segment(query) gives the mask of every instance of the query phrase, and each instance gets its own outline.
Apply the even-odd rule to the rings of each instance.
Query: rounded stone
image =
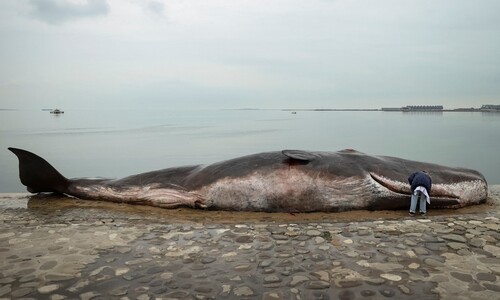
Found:
[[[67,298],[66,296],[57,294],[51,294],[50,296],[50,300],[63,300]]]
[[[418,247],[413,249],[416,255],[420,255],[421,256],[430,254],[428,253],[430,252],[426,249],[421,247]]]
[[[330,274],[326,271],[316,271],[318,272],[313,272],[310,274],[318,278],[319,280],[324,281],[329,281],[330,279]]]
[[[411,294],[411,291],[407,286],[403,285],[399,285],[398,287],[402,293],[407,294],[407,295]]]
[[[147,294],[142,294],[138,296],[137,299],[138,300],[149,300],[151,299],[149,295]]]
[[[182,262],[184,264],[189,264],[194,262],[196,260],[192,257],[183,257]]]
[[[346,253],[345,254],[345,255],[351,258],[354,258],[359,256],[359,253],[355,251],[350,251]]]
[[[130,269],[128,268],[119,268],[115,270],[115,276],[120,276],[126,274],[128,272],[129,272]]]
[[[242,287],[238,287],[233,290],[234,295],[238,297],[245,297],[254,296],[255,294],[253,290],[250,287],[246,286],[240,286]]]
[[[158,255],[162,254],[162,250],[158,247],[154,246],[149,248],[150,253],[154,255]]]
[[[408,265],[408,268],[413,269],[417,269],[421,266],[417,263],[410,263],[412,264]]]
[[[402,279],[402,277],[398,275],[388,273],[384,273],[379,276],[390,281],[395,281],[395,282],[403,280]]]
[[[330,287],[330,283],[328,282],[316,280],[314,281],[309,281],[306,286],[306,288],[311,289],[325,289]]]
[[[253,237],[248,235],[242,235],[244,236],[239,236],[234,240],[238,243],[251,243],[253,241]]]
[[[491,245],[486,245],[482,248],[487,252],[488,252],[493,256],[500,258],[500,247],[498,247]]]
[[[469,283],[468,288],[469,291],[477,292],[481,292],[485,290],[486,289],[477,282],[471,282],[473,283]]]
[[[450,275],[459,280],[465,282],[471,282],[473,279],[472,275],[463,273],[455,272],[450,272]]]
[[[185,298],[189,296],[189,293],[185,291],[175,291],[165,295],[166,298],[181,298],[181,299]]]
[[[265,292],[262,296],[262,300],[278,300],[285,299],[282,294],[281,292]]]
[[[238,249],[239,250],[250,250],[253,246],[250,244],[243,244],[239,246]]]
[[[6,284],[11,283],[15,281],[16,281],[16,279],[11,277],[6,277],[4,278],[0,278],[0,284]]]
[[[315,237],[314,240],[315,244],[321,244],[325,242],[325,239],[319,236]]]
[[[466,244],[457,242],[451,242],[447,244],[447,246],[454,250],[466,249],[469,247]]]
[[[468,249],[461,249],[457,251],[457,254],[463,256],[468,256],[472,254]]]
[[[126,285],[114,289],[109,292],[110,295],[115,296],[123,296],[127,294],[129,286],[127,285]]]
[[[259,250],[269,250],[273,248],[275,246],[271,243],[263,243],[265,244],[261,244],[256,247],[258,251]]]
[[[211,257],[204,257],[201,259],[201,263],[204,264],[209,264],[217,260],[215,259],[217,258]]]
[[[464,243],[468,240],[467,239],[460,235],[456,234],[448,234],[441,237],[444,239],[449,240],[457,242]]]
[[[496,292],[500,292],[500,287],[499,285],[491,284],[486,282],[482,284],[484,285],[483,286],[489,290],[496,291]]]
[[[285,235],[279,234],[275,234],[277,235],[272,235],[272,238],[279,241],[284,241],[289,239],[289,237]]]
[[[370,230],[366,229],[361,229],[359,230],[358,231],[358,236],[366,236],[371,234]]]
[[[26,275],[20,278],[19,281],[21,283],[29,282],[35,280],[37,277],[33,274],[28,274],[30,275]]]
[[[310,250],[304,249],[298,249],[295,251],[299,254],[306,254],[310,253]]]
[[[496,275],[488,273],[478,273],[476,276],[478,280],[483,281],[488,281],[495,282],[496,280]]]
[[[33,269],[23,269],[25,270],[21,270],[16,273],[17,276],[22,276],[31,274],[35,272],[37,270]]]
[[[363,284],[359,281],[355,280],[341,280],[336,283],[343,288],[355,287]]]
[[[321,234],[321,232],[317,230],[308,230],[307,232],[306,230],[306,235],[311,236],[320,236]]]
[[[47,285],[39,287],[38,290],[39,293],[44,294],[50,293],[58,289],[59,287],[59,285],[57,284],[49,284],[51,285]]]
[[[297,276],[293,276],[291,281],[289,285],[293,287],[296,286],[301,283],[306,282],[310,280],[308,277],[301,275],[295,275]]]
[[[33,291],[33,289],[31,288],[21,288],[11,292],[11,296],[14,298],[21,298],[27,295]]]
[[[259,267],[264,268],[268,268],[266,267],[272,266],[270,265],[274,262],[271,260],[264,260],[259,263]]]
[[[468,221],[469,224],[476,225],[480,225],[484,223],[484,222],[476,220],[472,220]]]
[[[443,243],[437,242],[432,242],[428,243],[425,243],[425,247],[429,250],[434,251],[445,251],[447,250],[447,246]]]
[[[391,297],[395,296],[395,292],[393,290],[389,289],[382,289],[378,291],[380,292],[380,294],[386,297]]]
[[[50,261],[46,262],[40,266],[40,270],[46,270],[54,268],[57,264],[57,261]]]
[[[469,242],[470,245],[477,248],[483,248],[486,243],[486,241],[484,239],[480,238],[472,238]]]
[[[315,254],[311,255],[311,260],[315,261],[316,262],[324,261],[327,258],[322,254]]]
[[[443,265],[443,263],[442,262],[437,260],[433,258],[427,258],[423,261],[428,265],[434,267],[442,267]]]
[[[243,264],[245,265],[238,265],[234,267],[234,270],[242,272],[251,270],[252,266],[253,265],[247,264]]]

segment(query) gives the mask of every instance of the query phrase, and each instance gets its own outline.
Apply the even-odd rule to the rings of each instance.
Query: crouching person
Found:
[[[416,211],[417,203],[418,201],[419,205],[419,210],[421,215],[426,215],[426,204],[429,203],[430,205],[430,195],[432,184],[431,178],[426,171],[419,171],[410,175],[408,179],[412,191],[410,208],[409,212],[411,216],[414,216]]]

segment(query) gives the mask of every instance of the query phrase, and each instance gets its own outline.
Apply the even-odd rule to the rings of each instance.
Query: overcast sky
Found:
[[[500,104],[500,0],[440,0],[230,0],[0,0],[0,108],[47,108],[136,107],[141,106],[175,108],[197,107],[204,108],[375,108],[416,104],[441,104],[448,108],[478,106],[489,103]]]

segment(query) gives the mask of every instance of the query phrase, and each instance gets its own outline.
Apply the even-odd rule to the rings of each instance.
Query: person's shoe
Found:
[[[420,214],[422,217],[426,216],[426,213],[424,212],[420,212]]]
[[[410,217],[411,216],[415,216],[415,212],[409,212]]]

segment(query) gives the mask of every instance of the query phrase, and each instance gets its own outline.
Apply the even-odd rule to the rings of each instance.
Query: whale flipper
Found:
[[[51,165],[44,159],[28,151],[10,147],[8,149],[18,157],[19,161],[19,176],[22,183],[26,186],[28,191],[32,193],[48,192],[65,193],[69,185],[69,180],[62,175]]]

